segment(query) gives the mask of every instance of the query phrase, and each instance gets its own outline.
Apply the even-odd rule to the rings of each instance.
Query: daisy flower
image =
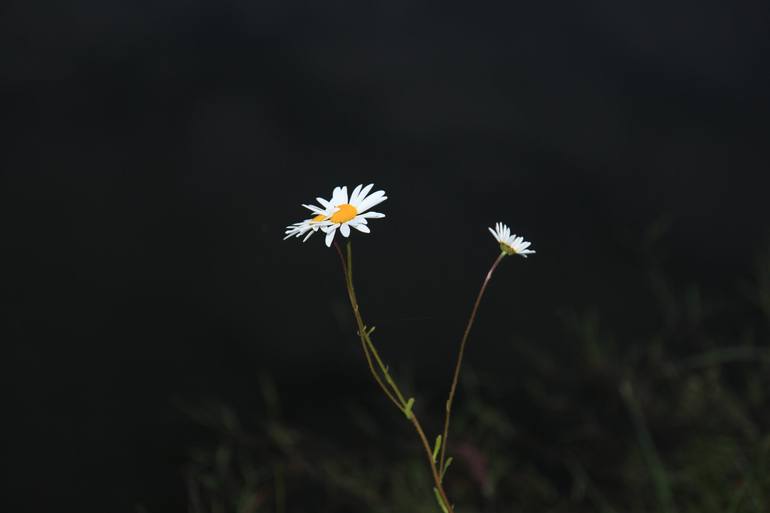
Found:
[[[502,251],[509,255],[518,254],[526,258],[528,254],[532,254],[537,253],[533,250],[528,249],[532,242],[525,241],[523,237],[511,234],[509,227],[503,223],[497,222],[494,231],[490,226],[489,230],[498,242]]]
[[[284,239],[285,240],[293,236],[296,237],[300,237],[307,233],[303,241],[304,242],[321,228],[321,224],[326,218],[326,216],[319,214],[312,218],[301,221],[287,226]]]
[[[348,197],[347,186],[335,188],[330,201],[320,197],[316,198],[320,206],[314,205],[302,205],[313,213],[314,217],[288,226],[285,233],[287,238],[294,236],[299,237],[306,234],[304,241],[319,229],[326,234],[325,241],[327,247],[331,245],[337,230],[345,237],[350,236],[350,228],[352,227],[364,233],[370,233],[367,219],[385,217],[383,213],[373,212],[366,212],[371,208],[386,200],[385,192],[381,190],[369,194],[374,184],[370,184],[365,187],[361,184],[356,187]]]
[[[317,198],[325,208],[322,212],[317,212],[327,216],[320,229],[326,233],[325,244],[330,247],[338,229],[342,236],[346,237],[350,236],[350,228],[352,227],[364,233],[370,233],[367,218],[384,218],[384,214],[376,212],[366,212],[371,208],[381,203],[387,199],[384,191],[380,190],[370,194],[373,184],[366,185],[365,188],[362,184],[355,187],[349,197],[346,187],[335,187],[331,202],[324,202],[321,198]]]

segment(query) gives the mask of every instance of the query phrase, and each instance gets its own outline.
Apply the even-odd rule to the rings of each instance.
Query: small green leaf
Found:
[[[435,487],[433,488],[436,498],[436,499],[443,512],[444,513],[448,513],[448,511],[447,507],[442,499],[440,494],[437,488]]]
[[[412,410],[415,400],[414,398],[410,398],[407,402],[404,409],[404,413],[407,419],[411,419],[412,417]]]
[[[443,480],[448,468],[454,459],[452,457],[448,457],[445,462],[444,466],[441,472],[440,481],[444,482],[443,481]]]
[[[440,449],[441,448],[442,436],[443,435],[439,434],[436,439],[434,444],[433,455],[432,455],[434,463],[435,463]]]

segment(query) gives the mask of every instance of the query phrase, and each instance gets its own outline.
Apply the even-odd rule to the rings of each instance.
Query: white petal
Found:
[[[340,230],[341,234],[345,237],[349,237],[350,233],[350,228],[347,223],[341,225]]]
[[[325,240],[326,247],[330,247],[334,238],[335,230],[332,230],[327,233]]]
[[[352,205],[355,206],[358,200],[362,186],[362,184],[358,184],[354,189],[351,194],[348,202]]]
[[[368,222],[366,218],[361,215],[358,215],[348,223],[352,225],[357,224],[368,224]]]
[[[317,196],[316,201],[326,209],[330,208],[332,206],[331,203],[323,198]]]
[[[303,204],[302,206],[308,209],[314,213],[318,214],[322,214],[323,212],[323,210],[318,207],[314,205],[309,205]]]
[[[369,192],[372,188],[374,184],[369,184],[361,190],[359,194],[355,199],[355,200],[351,197],[350,203],[358,209],[361,203],[366,197]]]
[[[353,225],[354,228],[364,233],[370,233],[370,230],[368,226],[364,224],[357,224]]]
[[[366,218],[382,218],[386,217],[385,214],[380,213],[376,212],[367,212],[357,217]]]
[[[388,199],[384,191],[377,191],[362,201],[357,209],[359,213],[363,213],[374,206]]]
[[[346,187],[336,187],[333,192],[333,195],[331,201],[332,207],[335,207],[339,205],[343,204],[347,202],[347,194]]]

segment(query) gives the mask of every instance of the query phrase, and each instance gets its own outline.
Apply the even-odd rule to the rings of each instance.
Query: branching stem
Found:
[[[464,354],[465,348],[470,331],[474,323],[479,306],[488,284],[496,268],[504,257],[506,256],[506,252],[501,252],[492,265],[485,278],[473,306],[470,317],[461,341],[458,357],[448,398],[446,404],[446,411],[439,463],[439,471],[442,476],[445,469],[446,455],[452,404],[455,395]]]
[[[368,330],[361,315],[354,288],[352,270],[352,248],[349,241],[347,245],[347,258],[345,258],[336,240],[334,244],[340,257],[345,277],[346,287],[355,319],[357,324],[358,333],[369,369],[374,379],[388,399],[410,420],[420,439],[427,457],[434,482],[436,490],[448,513],[454,513],[454,510],[443,488],[440,474],[433,457],[433,453],[423,429],[414,411],[407,409],[407,401],[389,372],[388,368],[384,363],[371,339],[371,330]],[[381,373],[375,370],[375,361]]]

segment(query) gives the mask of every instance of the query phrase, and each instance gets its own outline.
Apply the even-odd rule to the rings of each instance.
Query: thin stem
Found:
[[[334,243],[341,260],[346,279],[346,286],[356,322],[364,353],[372,376],[391,402],[403,413],[408,417],[418,434],[426,453],[436,489],[448,513],[454,513],[454,510],[443,488],[439,472],[433,457],[433,453],[420,423],[414,411],[407,412],[407,402],[380,356],[370,336],[371,331],[368,331],[361,315],[354,288],[352,273],[352,252],[351,243],[347,243],[347,259],[345,259],[339,246],[336,241]],[[376,371],[372,361],[372,355],[380,370],[393,391],[393,393],[387,388]]]
[[[404,410],[403,401],[399,402],[388,389],[375,369],[367,345],[372,345],[367,332],[366,327],[360,314],[358,305],[352,281],[352,259],[349,251],[349,261],[347,265],[337,241],[334,241],[334,245],[340,257],[343,269],[345,275],[346,287],[357,324],[358,328],[358,332],[362,347],[368,366],[373,377],[390,401],[398,408],[403,411]],[[379,361],[379,355],[377,357]]]
[[[343,254],[341,248],[340,248],[338,243],[335,239],[334,244],[334,246],[340,259],[340,260],[345,278],[346,282],[346,289],[348,286],[348,273],[344,255]]]
[[[369,349],[374,347],[369,340],[367,345],[368,335],[360,336],[363,351],[367,361],[370,371],[381,388],[391,402],[403,412],[405,408],[405,402],[399,392],[399,397],[398,401],[387,388],[375,370]],[[389,375],[385,375],[392,387],[393,385],[390,379]]]
[[[347,275],[348,289],[354,313],[360,328],[363,327],[363,331],[358,330],[362,340],[367,346],[370,352],[373,356],[386,380],[398,398],[398,402],[403,412],[407,401],[406,401],[403,395],[388,371],[388,367],[384,363],[379,354],[370,337],[371,332],[366,330],[366,327],[360,314],[360,309],[357,302],[353,282],[352,245],[348,241],[347,248]]]
[[[453,507],[450,503],[443,488],[440,476],[433,459],[433,453],[419,421],[414,413],[410,419],[416,430],[426,452],[426,455],[430,463],[431,470],[436,487],[449,513],[453,513]]]
[[[384,364],[370,338],[370,332],[367,328],[360,313],[360,308],[358,304],[353,282],[352,245],[348,241],[347,248],[347,259],[346,264],[348,288],[349,295],[354,314],[356,318],[359,329],[359,335],[363,345],[369,351],[365,351],[368,360],[371,365],[371,358],[370,354],[374,356],[379,367],[386,380],[398,398],[398,400],[394,399],[392,395],[387,389],[382,382],[379,375],[375,372],[376,378],[381,386],[388,396],[403,412],[405,409],[406,402],[397,386],[389,374],[387,366]]]
[[[387,381],[397,396],[402,406],[405,406],[407,402],[403,395],[388,371],[388,367],[383,362],[368,333],[364,332],[364,338],[369,349],[374,357]]]
[[[461,342],[452,382],[446,406],[446,413],[440,453],[439,466],[439,471],[443,474],[445,467],[445,459],[452,405],[455,394],[463,359],[465,348],[469,334],[474,322],[480,303],[489,282],[496,268],[507,253],[501,252],[492,265],[485,278],[473,306],[471,314],[463,336]]]

